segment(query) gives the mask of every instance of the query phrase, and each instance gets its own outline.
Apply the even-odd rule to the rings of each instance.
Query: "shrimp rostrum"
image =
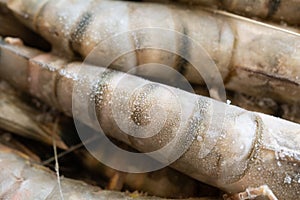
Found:
[[[136,50],[128,54],[124,55],[110,64],[115,70],[128,71],[133,67],[149,63],[159,63],[174,68],[184,75],[188,81],[194,84],[204,84],[203,76],[198,73],[191,63],[187,62],[180,56],[155,48],[155,44],[161,44],[177,52],[181,52],[192,60],[200,57],[199,49],[192,49],[193,44],[177,37],[177,33],[184,34],[200,45],[209,55],[216,64],[227,89],[258,97],[269,97],[277,101],[292,104],[299,101],[300,91],[300,67],[299,34],[244,18],[226,14],[222,12],[206,11],[197,6],[189,7],[162,4],[119,1],[99,1],[95,0],[79,1],[62,0],[58,2],[54,0],[9,0],[7,5],[23,23],[42,36],[52,44],[54,52],[64,55],[88,57],[92,50],[97,46],[97,57],[105,61],[107,57],[111,57],[125,48]],[[100,45],[114,36],[124,32],[122,39],[104,45]],[[167,35],[165,32],[135,31],[149,28],[166,29],[170,31]],[[98,61],[98,65],[106,67],[106,62]],[[154,75],[163,75],[158,68]],[[143,68],[139,72],[143,75]],[[168,75],[167,79],[173,78]]]
[[[180,153],[181,149],[185,149],[181,156],[170,166],[196,179],[217,187],[230,194],[235,194],[247,190],[246,194],[252,194],[261,191],[263,195],[266,187],[271,189],[268,195],[271,199],[297,199],[300,194],[300,159],[300,125],[264,114],[249,111],[165,85],[148,81],[138,77],[107,69],[77,62],[69,62],[58,57],[22,46],[13,46],[2,41],[0,45],[0,77],[8,81],[16,87],[37,97],[61,110],[68,115],[72,115],[88,125],[93,126],[89,118],[91,110],[95,111],[96,119],[101,126],[105,134],[122,141],[141,152],[151,152],[166,146],[172,148],[154,158],[161,161],[170,159],[175,154]],[[72,110],[72,89],[75,85],[80,87],[74,90],[80,93],[74,100],[80,106]],[[153,135],[153,130],[160,126],[157,134]],[[82,68],[84,72],[83,76],[77,74]],[[124,127],[128,129],[133,135],[128,135]],[[114,110],[118,111],[119,115],[114,115]],[[172,140],[174,145],[166,145]],[[119,85],[120,80],[125,81]],[[18,61],[17,66],[13,61]],[[165,116],[165,121],[160,117]],[[84,88],[92,89],[86,91]],[[140,135],[145,137],[134,137]],[[84,104],[88,101],[88,105]]]

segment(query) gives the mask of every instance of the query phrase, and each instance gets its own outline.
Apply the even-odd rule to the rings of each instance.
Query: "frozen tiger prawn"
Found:
[[[251,112],[204,97],[188,93],[181,90],[148,81],[128,74],[125,83],[118,86],[118,82],[124,73],[84,64],[85,76],[80,78],[77,73],[82,63],[75,62],[71,63],[58,57],[25,47],[11,45],[1,42],[0,47],[0,76],[21,90],[28,92],[69,115],[76,115],[77,110],[72,111],[72,88],[76,84],[84,88],[94,88],[92,98],[88,94],[88,99],[95,102],[95,110],[98,120],[106,134],[120,140],[142,152],[148,152],[166,145],[171,139],[175,139],[176,147],[171,150],[175,152],[187,143],[191,142],[189,147],[183,155],[170,166],[194,178],[217,187],[231,194],[239,193],[248,189],[249,198],[255,195],[268,195],[271,199],[275,196],[280,199],[298,199],[300,189],[299,177],[300,173],[299,162],[300,125],[259,113]],[[146,127],[152,124],[158,124],[157,119],[160,115],[151,116],[149,109],[157,106],[164,109],[166,122],[158,133],[150,138],[138,138],[125,134],[119,127],[117,121],[135,130],[135,134],[140,134],[135,127]],[[213,111],[215,107],[221,108],[225,111],[223,120]],[[113,99],[116,84],[121,95]],[[118,110],[120,114],[120,119],[110,112],[114,109]],[[177,100],[183,101],[182,109],[178,110]],[[85,78],[92,77],[96,74],[98,78],[96,82]],[[152,133],[143,130],[143,134],[148,135]],[[80,118],[84,123],[88,119]],[[140,85],[145,85],[137,90]],[[141,98],[146,94],[146,99]],[[214,127],[210,130],[209,125]],[[240,197],[245,196],[242,192]],[[14,61],[18,61],[17,66]],[[175,98],[172,94],[177,94]],[[114,99],[114,104],[110,103]]]
[[[135,51],[120,57],[112,65],[116,70],[127,71],[133,67],[148,63],[158,63],[174,68],[183,74],[189,82],[197,84],[204,84],[203,80],[192,64],[184,61],[182,57],[159,49],[148,49],[156,44],[160,44],[183,54],[194,60],[200,57],[200,50],[192,48],[192,42],[177,38],[177,33],[183,34],[200,44],[216,64],[224,82],[225,88],[253,96],[271,97],[275,100],[292,104],[299,101],[300,93],[300,68],[299,33],[277,28],[273,26],[222,12],[206,11],[197,6],[191,7],[150,3],[141,3],[121,1],[81,0],[74,1],[68,0],[9,0],[7,5],[23,23],[38,33],[51,43],[55,52],[65,56],[79,55],[83,58],[87,57],[95,47],[99,48],[96,57],[104,60],[125,49],[135,49]],[[100,45],[119,33],[123,33],[122,38],[112,43]],[[169,32],[151,32],[151,28],[169,30]],[[156,77],[163,74],[159,69],[155,73]],[[104,61],[97,64],[105,67]],[[169,79],[175,78],[165,75]]]

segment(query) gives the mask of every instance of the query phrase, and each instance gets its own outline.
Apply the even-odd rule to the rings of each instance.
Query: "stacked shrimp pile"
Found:
[[[155,199],[159,198],[232,199],[238,200],[251,199],[300,199],[300,36],[297,26],[300,22],[300,0],[222,1],[146,1],[142,2],[93,0],[0,0],[0,91],[0,128],[1,132],[0,161],[0,196],[4,199],[108,199]],[[52,172],[43,166],[51,167]]]

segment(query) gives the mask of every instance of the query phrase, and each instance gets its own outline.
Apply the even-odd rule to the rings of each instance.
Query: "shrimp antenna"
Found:
[[[232,18],[245,21],[251,23],[259,25],[276,30],[280,31],[300,37],[300,33],[298,33],[294,31],[279,27],[279,26],[274,25],[267,23],[266,23],[252,19],[242,16],[227,12],[228,11],[219,10],[211,8],[204,7],[200,7],[204,10],[215,13],[216,14]]]

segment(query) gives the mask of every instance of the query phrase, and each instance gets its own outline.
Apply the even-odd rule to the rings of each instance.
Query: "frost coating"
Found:
[[[190,147],[172,166],[181,171],[201,181],[217,186],[227,192],[234,193],[244,191],[249,187],[258,187],[262,185],[268,185],[278,198],[285,199],[296,199],[300,194],[299,173],[299,125],[280,119],[257,113],[249,112],[236,107],[214,101],[204,97],[193,95],[178,89],[171,89],[180,99],[184,108],[181,112],[184,120],[179,133],[186,133],[176,138],[174,145],[168,149],[172,152],[179,149],[173,147]],[[72,99],[79,104],[79,110],[73,109],[74,113],[86,115],[92,114],[79,111],[91,109],[90,101],[95,99],[91,94],[98,78],[104,73],[105,69],[87,65],[83,68],[87,73],[77,79],[72,79],[62,76],[66,73],[57,74],[41,65],[35,65],[38,75],[29,74],[41,88],[53,84],[55,80],[59,83],[54,90],[43,90],[42,98],[46,101],[50,99],[60,103],[64,108],[71,107],[72,97],[68,94],[72,91],[64,91],[63,88],[68,88],[73,84],[81,85],[77,98]],[[101,91],[106,93],[103,97],[101,105],[96,111],[98,115],[95,119],[108,126],[104,129],[117,134],[109,136],[124,139],[119,137],[122,133],[115,124],[111,112],[106,112],[111,105],[107,94],[111,94],[123,73],[111,71],[112,78],[104,74],[102,85],[108,86],[106,90],[100,89],[99,96]],[[166,129],[156,140],[141,141],[126,137],[124,141],[143,152],[145,145],[154,148],[170,139],[170,129]],[[123,89],[123,93],[130,93],[136,84],[149,82],[131,75]],[[5,76],[0,72],[1,78],[8,80],[17,87],[21,87],[28,92],[30,89],[23,86],[29,78],[19,79],[13,79],[16,77]],[[212,108],[223,108],[226,112],[226,122],[224,126],[218,125],[220,118],[219,113],[212,114]],[[14,68],[7,64],[10,60],[3,60],[0,69],[7,74],[14,74]],[[25,56],[19,66],[21,71],[28,71],[29,63],[34,61]],[[22,53],[5,48],[6,44],[0,44],[1,52],[9,51],[12,57],[22,56]],[[75,72],[81,67],[75,63],[69,64],[64,68],[70,72]],[[236,171],[225,170],[224,165],[230,166],[233,162],[237,162]],[[129,171],[140,164],[133,159],[128,163]],[[248,144],[244,137],[249,137],[248,132],[252,133],[257,132]],[[159,100],[163,90],[156,90],[152,92]],[[51,60],[46,59],[38,61],[51,65]],[[239,151],[234,148],[242,149],[240,158],[234,156]],[[213,145],[212,149],[204,143],[207,139]],[[204,139],[202,143],[196,140],[198,134]],[[211,131],[207,125],[216,123]],[[178,120],[178,116],[174,116],[172,122]],[[203,157],[199,159],[199,151]],[[121,164],[118,159],[115,164]],[[121,106],[123,100],[119,98]],[[162,154],[160,158],[166,159]],[[240,124],[246,127],[244,130]],[[211,132],[213,135],[206,136]],[[247,149],[250,156],[247,156]],[[250,143],[252,144],[249,150]]]
[[[199,98],[189,125],[191,131],[195,131],[195,135],[197,135],[197,139],[200,137],[201,142],[197,141],[196,147],[198,150],[198,157],[200,166],[197,169],[208,176],[214,177],[215,184],[226,184],[231,183],[243,177],[250,161],[249,158],[254,156],[252,152],[258,136],[257,133],[258,129],[255,115],[250,114],[245,112],[241,109],[236,108],[226,112],[224,123],[219,123],[218,116],[213,114],[213,107],[219,102],[215,102]]]

